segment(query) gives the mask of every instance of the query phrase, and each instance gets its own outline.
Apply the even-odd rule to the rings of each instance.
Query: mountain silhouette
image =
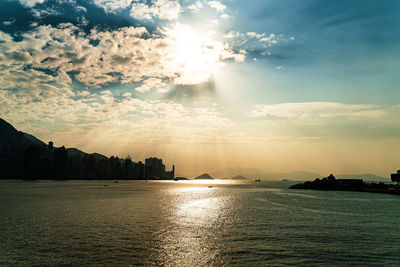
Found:
[[[301,181],[316,177],[320,177],[321,175],[316,173],[303,171],[299,171],[283,173],[276,173],[264,171],[256,168],[226,168],[210,173],[214,177],[229,177],[242,176],[247,177],[251,179],[276,180],[288,179],[293,180],[297,180]]]
[[[233,177],[230,179],[237,180],[248,180],[250,179],[246,177],[241,175],[238,175]]]
[[[68,155],[73,156],[80,158],[82,158],[89,155],[93,156],[96,160],[106,160],[109,158],[104,155],[98,153],[94,153],[90,154],[82,151],[76,148],[67,148]]]
[[[30,146],[36,146],[46,148],[47,144],[32,135],[18,130],[14,128],[11,124],[0,118],[0,152],[7,152],[8,148],[10,154],[19,158],[23,157],[25,149]],[[96,153],[90,154],[75,148],[67,148],[68,154],[72,156],[77,156],[82,159],[84,156],[93,155],[97,160],[106,159],[109,157]]]
[[[98,153],[86,153],[76,148],[54,147],[51,141],[48,145],[32,135],[17,130],[11,124],[0,118],[0,179],[26,179],[30,180],[39,179],[50,179],[59,180],[72,179],[76,180],[91,179],[99,179],[103,180],[118,179],[140,180],[144,179],[173,180],[175,177],[175,165],[173,165],[171,171],[166,171],[162,159],[154,157],[146,158],[144,163],[143,161],[134,162],[129,156],[124,159],[117,156],[111,156],[110,158]]]
[[[7,153],[14,156],[18,158],[22,158],[24,153],[25,149],[30,146],[46,146],[46,144],[32,135],[16,130],[11,124],[0,118],[0,153]]]
[[[322,177],[322,175],[317,173],[310,172],[304,171],[284,172],[280,173],[269,172],[254,168],[225,168],[214,172],[210,173],[213,177],[228,177],[243,176],[248,177],[252,179],[259,179],[275,181],[279,181],[283,179],[286,179],[294,181],[303,181],[313,179],[317,177]],[[390,178],[381,176],[374,174],[368,173],[366,174],[342,174],[336,175],[337,178],[344,179],[363,179],[366,181],[389,181]],[[240,175],[236,174],[240,173]]]
[[[206,173],[204,174],[203,174],[195,178],[195,180],[211,180],[215,179],[208,174]]]

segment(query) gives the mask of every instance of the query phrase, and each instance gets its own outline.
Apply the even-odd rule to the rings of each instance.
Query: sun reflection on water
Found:
[[[221,233],[220,229],[224,229],[224,218],[228,218],[227,213],[229,200],[224,196],[219,193],[218,186],[235,184],[235,181],[215,180],[192,180],[176,182],[176,185],[169,189],[170,195],[174,202],[170,211],[169,230],[163,233],[161,240],[163,253],[160,256],[160,261],[163,265],[178,266],[197,266],[212,265],[220,262],[220,246],[219,242]],[[209,188],[210,184],[214,187]]]
[[[156,180],[152,182],[154,182],[171,183],[183,185],[208,185],[206,184],[215,185],[232,185],[236,184],[243,183],[243,182],[239,180],[219,179],[201,179],[197,180],[180,180],[176,181],[166,180]]]

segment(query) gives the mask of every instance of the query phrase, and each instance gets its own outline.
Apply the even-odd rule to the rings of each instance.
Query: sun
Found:
[[[166,34],[168,42],[168,53],[169,53],[167,65],[173,69],[178,70],[179,76],[174,78],[174,83],[184,85],[197,84],[208,81],[212,73],[224,64],[221,60],[223,57],[225,48],[223,43],[215,39],[215,33],[216,32],[196,29],[189,25],[177,24],[172,28],[167,30]]]

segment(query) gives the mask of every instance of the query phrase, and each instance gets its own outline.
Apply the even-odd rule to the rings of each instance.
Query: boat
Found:
[[[258,179],[255,179],[255,182],[260,182],[262,180]]]

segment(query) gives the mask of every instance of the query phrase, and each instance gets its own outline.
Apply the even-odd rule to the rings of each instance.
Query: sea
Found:
[[[291,190],[287,189],[294,182],[244,182],[223,180],[166,182],[158,181],[42,181],[0,180],[0,266],[210,266],[400,266],[400,196],[358,192]]]

